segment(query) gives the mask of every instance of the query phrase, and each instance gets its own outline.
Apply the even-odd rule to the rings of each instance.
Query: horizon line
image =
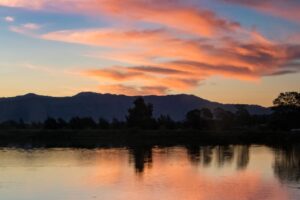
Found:
[[[123,94],[105,93],[89,91],[82,91],[84,92],[79,92],[72,95],[53,96],[51,95],[39,94],[34,92],[30,92],[23,94],[12,96],[0,96],[0,99],[4,99],[22,97],[29,96],[29,95],[42,97],[59,98],[70,98],[75,97],[82,94],[87,94],[106,95],[116,96],[133,97],[158,97],[177,96],[191,96],[204,100],[214,103],[217,103],[225,105],[239,105],[258,106],[268,108],[272,107],[272,105],[268,106],[264,106],[259,104],[239,103],[225,103],[217,101],[207,99],[200,96],[194,94],[182,93],[171,94],[159,95],[155,94],[141,95],[129,95]]]

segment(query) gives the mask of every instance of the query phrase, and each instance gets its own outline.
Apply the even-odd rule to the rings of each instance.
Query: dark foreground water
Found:
[[[286,148],[274,148],[262,146],[186,146],[165,148],[153,147],[134,147],[126,148],[96,149],[89,150],[83,149],[40,149],[36,150],[10,149],[4,148],[0,149],[0,199],[7,200],[86,200],[90,199],[113,200],[207,200],[273,200],[300,199],[300,148],[296,146],[290,146]]]

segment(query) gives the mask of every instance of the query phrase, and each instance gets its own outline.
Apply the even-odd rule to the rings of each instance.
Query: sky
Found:
[[[300,90],[300,1],[292,0],[169,0],[21,0],[0,0],[0,96],[4,97],[22,95],[28,93],[56,96],[70,96],[83,91],[131,95],[163,95],[184,93],[196,95],[210,100],[225,103],[243,103],[270,106],[280,92]]]

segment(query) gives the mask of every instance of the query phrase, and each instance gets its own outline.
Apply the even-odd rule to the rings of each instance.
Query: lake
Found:
[[[147,146],[135,147],[86,149],[66,148],[40,149],[26,149],[0,148],[0,197],[4,200],[93,200],[99,199],[104,200],[189,200],[277,200],[300,199],[300,147],[295,146],[281,147],[271,147],[254,145],[210,146],[186,146],[164,147]]]

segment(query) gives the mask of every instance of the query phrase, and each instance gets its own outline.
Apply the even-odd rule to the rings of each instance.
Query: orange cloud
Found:
[[[199,77],[193,78],[185,76],[185,78],[178,75],[179,71],[174,74],[175,70],[153,67],[137,66],[139,67],[114,67],[106,69],[90,70],[84,71],[83,74],[85,76],[93,77],[101,83],[111,83],[109,84],[99,86],[99,89],[103,92],[107,92],[119,94],[125,94],[133,96],[139,95],[154,94],[159,95],[164,94],[171,91],[175,91],[182,90],[182,91],[191,89],[197,86],[199,82]],[[158,71],[164,71],[165,74],[158,73]],[[181,72],[184,74],[186,72]]]
[[[101,78],[106,79],[117,81],[124,81],[137,78],[144,78],[144,74],[135,72],[136,73],[129,73],[129,72],[118,67],[113,67],[109,69],[89,70],[83,72],[83,75],[92,76]]]
[[[152,93],[159,94],[171,92],[189,91],[195,89],[206,79],[214,75],[243,80],[256,80],[263,76],[276,75],[299,72],[299,64],[294,61],[300,58],[300,45],[283,44],[272,41],[255,31],[245,29],[235,22],[221,18],[212,12],[198,7],[193,7],[188,1],[178,0],[165,1],[157,0],[88,0],[84,1],[76,0],[58,0],[54,2],[50,0],[37,0],[33,1],[17,0],[0,0],[0,6],[20,7],[30,9],[39,9],[72,12],[88,15],[100,15],[112,16],[116,21],[128,20],[133,23],[133,28],[129,30],[118,28],[99,28],[83,30],[63,30],[46,33],[42,35],[35,34],[34,36],[42,39],[93,46],[105,47],[105,51],[99,55],[94,52],[88,55],[102,59],[108,59],[124,63],[123,66],[108,66],[104,68],[91,67],[81,73],[84,77],[94,78],[101,84],[100,89],[104,91],[131,95]],[[38,27],[30,24],[19,27],[11,27],[12,31],[24,34],[32,34]],[[148,29],[135,28],[135,22],[142,22],[147,25],[152,24],[160,28]],[[257,7],[266,4],[256,1],[238,1],[246,5]],[[237,3],[237,0],[225,0],[229,2]],[[274,0],[278,5],[281,0]]]
[[[107,0],[103,5],[104,10],[110,15],[119,16],[124,17],[124,16],[141,21],[151,22],[180,30],[191,33],[199,35],[210,36],[215,35],[219,30],[223,30],[230,31],[235,29],[239,27],[239,24],[219,17],[211,11],[201,9],[183,4],[182,1],[166,1],[152,0],[148,1],[144,0],[125,0],[121,1],[115,0]]]
[[[196,40],[178,38],[173,36],[162,30],[157,30],[153,31],[131,31],[129,35],[125,32],[112,31],[111,38],[109,32],[106,32],[105,43],[102,43],[103,37],[99,38],[99,45],[111,48],[112,50],[102,54],[102,58],[108,58],[126,62],[130,64],[141,64],[132,66],[119,66],[107,67],[103,69],[92,69],[83,72],[83,75],[90,77],[96,77],[99,81],[108,80],[113,88],[105,88],[105,91],[116,91],[117,93],[134,94],[138,92],[145,93],[141,90],[134,87],[127,86],[137,84],[141,87],[160,86],[169,90],[161,90],[155,94],[168,91],[183,91],[195,89],[202,81],[211,76],[217,75],[244,80],[255,80],[263,76],[275,75],[287,73],[294,73],[297,69],[297,64],[292,65],[294,70],[290,70],[292,66],[290,62],[300,57],[300,47],[296,45],[288,45],[274,43],[254,32],[247,41],[243,41],[228,39],[217,40],[217,44],[212,44],[211,40]],[[57,35],[57,39],[67,37],[70,43],[73,37],[68,34],[61,37]],[[90,41],[97,45],[98,38],[93,36]],[[77,37],[75,42],[80,42],[80,32],[76,32]],[[82,35],[85,40],[90,39],[84,34]],[[134,41],[136,36],[136,42],[130,44],[130,40]],[[120,84],[124,84],[125,88],[120,88]]]
[[[152,42],[160,42],[166,38],[165,34],[163,30],[143,30],[139,31],[139,30],[131,31],[108,29],[95,29],[93,30],[69,30],[53,32],[48,33],[41,36],[41,38],[49,40],[58,41],[88,45],[98,46],[102,46],[114,48],[129,47],[127,48],[138,47],[148,45]]]
[[[117,85],[100,85],[98,89],[104,93],[124,94],[126,94],[130,96],[151,95],[162,95],[168,92],[168,88],[160,86],[144,86],[140,87],[136,86],[128,86],[120,84],[115,84]]]
[[[83,2],[80,0],[58,0],[54,3],[50,0],[35,0],[31,1],[23,0],[0,0],[0,6],[18,7],[30,9],[40,9],[81,13],[87,15],[91,14],[96,15],[102,14],[115,17],[122,20],[125,19],[135,21],[143,21],[157,24],[198,35],[209,36],[209,37],[214,35],[220,31],[232,31],[238,28],[240,24],[219,17],[212,11],[201,9],[188,4],[184,1],[170,0],[172,1],[146,0],[87,0]]]

